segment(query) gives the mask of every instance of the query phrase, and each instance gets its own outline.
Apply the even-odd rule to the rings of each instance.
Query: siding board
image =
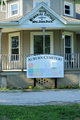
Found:
[[[23,1],[23,13],[24,15],[31,11],[33,8],[33,0],[26,0],[28,1],[24,0]]]
[[[8,34],[7,33],[3,33],[2,36],[2,54],[8,54]]]

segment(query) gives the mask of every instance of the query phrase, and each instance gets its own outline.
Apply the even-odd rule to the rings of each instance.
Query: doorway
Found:
[[[43,54],[43,35],[34,35],[34,54]],[[45,54],[50,54],[50,35],[45,35]]]

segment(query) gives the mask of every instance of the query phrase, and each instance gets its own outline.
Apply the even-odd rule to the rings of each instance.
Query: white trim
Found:
[[[73,16],[73,4],[69,2],[65,2],[64,0],[64,15],[69,16]],[[70,15],[65,13],[65,5],[71,6],[70,7],[70,13],[71,11]]]
[[[23,0],[21,0],[20,7],[19,9],[21,9],[20,12],[22,16],[23,14]]]
[[[64,55],[65,53],[65,37],[66,35],[71,36],[71,53],[74,53],[74,44],[73,33],[71,32],[64,32]]]
[[[6,10],[3,10],[3,5],[4,7],[3,2],[5,0],[1,0],[1,12],[6,12]]]
[[[43,35],[43,32],[31,32],[30,35],[30,54],[34,54],[34,41],[33,36],[36,35]],[[54,45],[53,32],[45,32],[45,35],[50,35],[50,54],[53,54],[54,52]]]
[[[50,0],[33,0],[33,8],[37,7],[35,5],[36,1],[37,3],[40,2],[38,3],[43,2],[45,2],[43,3],[48,2],[48,6],[50,7]]]
[[[9,39],[9,54],[11,54],[11,37],[18,36],[19,36],[19,55],[20,53],[20,32],[15,32],[17,33],[12,33],[8,35]],[[19,60],[18,62],[20,62],[20,57]],[[9,60],[10,62],[10,57]],[[11,62],[12,62],[12,61],[11,60]]]
[[[10,6],[10,17],[13,17],[19,15],[19,11],[20,13],[19,8],[19,2],[13,2],[15,3],[11,3]],[[18,13],[13,15],[12,14],[12,6],[14,5],[18,5]]]

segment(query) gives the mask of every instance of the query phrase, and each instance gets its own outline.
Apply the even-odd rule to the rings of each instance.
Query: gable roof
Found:
[[[19,20],[19,24],[21,24],[23,22],[37,11],[41,8],[43,8],[49,12],[59,20],[65,24],[67,24],[67,22],[64,18],[59,15],[48,6],[43,2],[42,1],[39,5],[32,10],[26,15],[21,19]]]

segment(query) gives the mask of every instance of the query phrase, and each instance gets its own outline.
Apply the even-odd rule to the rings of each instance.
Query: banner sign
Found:
[[[39,12],[29,19],[30,22],[35,23],[53,23],[54,19],[55,20],[49,13],[48,14],[46,10],[39,10]]]
[[[63,57],[54,55],[39,55],[35,56],[29,57],[26,59],[27,65],[27,78],[63,78],[64,76],[64,66]]]

